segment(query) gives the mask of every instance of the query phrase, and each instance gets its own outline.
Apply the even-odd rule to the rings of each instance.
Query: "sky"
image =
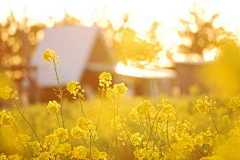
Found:
[[[66,0],[0,0],[0,23],[4,23],[11,9],[16,19],[21,22],[25,14],[31,20],[28,25],[32,25],[36,23],[47,23],[50,28],[54,24],[53,21],[60,22],[64,17],[65,13],[82,20],[81,21],[82,24],[88,26],[92,25],[94,21],[105,20],[110,20],[116,30],[118,28],[123,24],[123,14],[129,14],[129,20],[128,25],[139,33],[139,35],[144,35],[151,27],[154,20],[160,23],[159,32],[161,42],[167,49],[182,42],[176,30],[181,30],[183,26],[180,25],[179,19],[191,20],[191,17],[189,13],[189,8],[196,2],[202,7],[206,9],[205,19],[208,19],[213,13],[220,13],[220,14],[215,24],[217,26],[223,26],[230,31],[235,31],[240,28],[240,23],[239,19],[240,11],[239,7],[240,1],[236,0],[120,0]],[[50,21],[49,17],[53,18]]]

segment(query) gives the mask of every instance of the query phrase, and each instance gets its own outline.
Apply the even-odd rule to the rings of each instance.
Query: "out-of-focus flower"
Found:
[[[54,130],[54,135],[59,138],[60,141],[63,142],[67,140],[68,138],[68,133],[67,129],[61,128],[57,128],[59,129]]]
[[[8,160],[23,160],[23,157],[21,155],[16,154],[8,156]],[[5,160],[4,158],[3,160]]]
[[[59,153],[64,154],[66,156],[70,154],[71,154],[71,145],[68,143],[62,143],[64,144],[60,144],[59,147]]]
[[[82,132],[79,126],[76,126],[72,128],[71,133],[71,134],[74,138],[81,139],[83,138],[83,133],[84,135],[83,130]]]
[[[48,105],[47,106],[48,111],[53,114],[54,113],[60,112],[59,111],[60,105],[56,102],[58,101],[53,100],[55,101],[49,101]]]
[[[209,112],[211,108],[212,109],[216,109],[215,104],[217,103],[211,99],[210,100],[208,96],[205,96],[204,99],[205,100],[199,99],[197,101],[196,107],[199,112],[205,114]]]
[[[6,110],[2,110],[1,112],[0,110],[0,124],[3,124],[8,126],[12,126],[17,124],[14,117],[12,116],[10,111],[7,112]]]
[[[240,98],[238,97],[235,97],[231,98],[231,99],[228,105],[230,109],[231,108],[233,110],[235,110],[240,107]]]
[[[224,115],[222,118],[222,122],[225,124],[230,124],[231,120],[228,115]]]
[[[95,159],[100,159],[107,160],[107,153],[105,152],[100,152],[96,147],[92,147],[94,148],[91,148],[92,158]]]
[[[115,118],[111,120],[110,124],[112,128],[117,130],[121,129],[122,125],[121,123],[121,119],[120,116],[116,116]]]
[[[136,107],[136,113],[137,111],[138,115],[145,116],[149,115],[151,112],[155,111],[155,109],[153,105],[152,105],[150,101],[146,100],[144,100],[144,101],[139,103]]]
[[[106,97],[112,101],[117,101],[121,100],[121,97],[125,95],[126,95],[127,88],[124,83],[118,83],[120,84],[115,84],[113,88],[107,88],[106,95]]]
[[[87,157],[88,149],[84,146],[76,146],[78,147],[74,147],[72,152],[72,156],[73,158],[82,159],[86,159]]]
[[[7,86],[0,88],[0,97],[6,100],[13,98],[15,98],[15,96],[17,93],[17,91],[13,91],[13,89],[7,85]]]
[[[15,144],[14,144],[17,149],[22,149],[28,145],[29,141],[30,139],[31,141],[31,137],[27,135],[18,134],[16,138]]]

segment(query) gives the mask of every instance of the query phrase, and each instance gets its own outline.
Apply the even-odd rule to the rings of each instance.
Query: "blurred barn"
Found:
[[[62,86],[66,86],[67,83],[71,81],[76,81],[81,82],[82,87],[86,90],[86,97],[89,98],[95,97],[98,90],[98,76],[104,71],[112,73],[114,83],[122,82],[126,83],[127,87],[129,88],[128,95],[133,95],[156,96],[162,93],[170,94],[173,86],[173,82],[176,77],[175,71],[170,69],[147,70],[139,69],[127,68],[119,66],[115,57],[111,49],[106,46],[100,28],[96,26],[87,27],[76,25],[63,25],[61,26],[57,26],[53,28],[46,28],[44,31],[44,37],[40,43],[37,46],[34,54],[30,61],[31,66],[36,68],[36,72],[32,72],[32,83],[25,84],[25,86],[29,92],[29,98],[38,101],[46,101],[56,99],[56,96],[53,92],[53,87],[57,82],[54,78],[54,72],[49,66],[49,64],[42,59],[42,54],[47,48],[56,51],[56,55],[59,55],[61,60],[59,70]]]
[[[37,45],[36,50],[30,62],[31,65],[36,67],[37,69],[35,77],[36,83],[37,88],[31,88],[31,94],[37,94],[40,101],[52,100],[55,96],[52,89],[57,82],[54,78],[54,73],[52,69],[50,69],[49,64],[42,59],[42,55],[44,51],[48,48],[52,50],[56,51],[56,55],[59,55],[61,60],[59,69],[60,81],[64,87],[68,82],[73,81],[79,81],[82,85],[86,91],[87,96],[90,97],[94,96],[96,89],[98,89],[98,75],[104,71],[110,72],[114,74],[115,63],[116,63],[112,53],[106,46],[101,35],[100,28],[96,26],[88,27],[81,26],[77,25],[65,25],[63,26],[57,26],[53,28],[49,28],[45,29],[44,34],[45,35],[42,41]]]

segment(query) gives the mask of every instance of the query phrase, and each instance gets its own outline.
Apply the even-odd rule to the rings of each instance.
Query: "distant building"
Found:
[[[111,49],[106,46],[100,28],[96,26],[88,27],[77,25],[64,25],[60,26],[57,26],[53,28],[46,28],[44,31],[44,37],[41,42],[37,46],[35,52],[30,62],[31,66],[35,67],[37,70],[30,75],[34,81],[29,85],[27,85],[30,97],[34,94],[36,101],[46,101],[53,100],[57,98],[53,91],[54,84],[58,82],[54,79],[54,71],[50,68],[48,63],[43,60],[42,55],[46,49],[50,49],[56,51],[56,55],[59,55],[61,60],[59,70],[62,86],[66,86],[67,83],[71,81],[76,81],[81,82],[82,87],[86,90],[86,97],[89,98],[95,97],[98,90],[98,77],[103,71],[110,72],[113,76],[114,83],[122,82],[126,83],[127,87],[129,88],[128,93],[130,95],[135,95],[156,96],[161,93],[165,93],[170,94],[176,74],[174,70],[169,69],[147,70],[130,68],[126,68],[119,66]]]
[[[58,64],[60,65],[59,72],[61,82],[64,87],[68,82],[73,81],[80,81],[86,91],[88,97],[94,96],[95,92],[98,88],[98,75],[104,71],[111,72],[113,75],[116,62],[112,53],[106,46],[101,35],[100,28],[96,26],[88,27],[81,26],[75,25],[64,25],[45,29],[44,33],[44,37],[41,42],[37,45],[36,50],[31,60],[30,65],[37,67],[36,76],[36,82],[38,89],[34,89],[37,93],[33,93],[39,95],[41,101],[51,100],[55,96],[51,94],[53,91],[52,89],[57,82],[54,78],[54,73],[52,69],[50,69],[49,64],[42,59],[42,54],[47,48],[56,51],[56,55],[59,55],[61,62]]]

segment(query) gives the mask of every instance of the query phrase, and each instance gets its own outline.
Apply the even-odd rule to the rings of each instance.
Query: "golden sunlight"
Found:
[[[177,47],[182,41],[178,34],[177,30],[182,30],[183,26],[179,23],[179,19],[184,19],[192,21],[192,17],[189,13],[189,9],[194,3],[198,2],[200,6],[206,9],[205,18],[208,19],[213,13],[221,13],[214,25],[217,26],[224,26],[228,31],[232,31],[240,35],[237,31],[240,25],[238,18],[240,11],[238,8],[238,2],[234,0],[230,0],[226,1],[222,0],[181,0],[183,1],[173,0],[164,1],[158,0],[150,0],[148,1],[144,0],[140,1],[134,0],[129,1],[127,0],[117,1],[103,0],[99,1],[95,0],[86,1],[78,0],[70,0],[66,1],[62,0],[6,0],[0,0],[0,23],[5,23],[7,18],[11,11],[17,21],[24,24],[24,18],[28,18],[29,20],[27,25],[32,25],[40,23],[47,24],[47,27],[52,27],[55,22],[61,22],[66,14],[74,17],[80,21],[80,23],[86,26],[91,26],[93,23],[105,20],[110,20],[114,29],[118,29],[123,23],[123,18],[125,14],[129,14],[129,19],[127,25],[136,31],[137,31],[139,38],[144,39],[147,33],[151,28],[152,23],[155,21],[161,23],[157,31],[158,39],[164,47],[164,51],[170,50],[173,54],[178,52]],[[209,53],[205,53],[204,57],[207,60],[214,60],[214,50]],[[181,56],[175,56],[177,61],[182,61]]]

